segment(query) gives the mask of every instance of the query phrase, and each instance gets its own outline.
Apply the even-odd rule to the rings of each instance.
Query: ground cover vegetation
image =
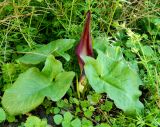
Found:
[[[156,127],[160,126],[160,0],[108,0],[44,0],[0,0],[0,126],[5,127],[59,127],[57,126],[68,127]]]

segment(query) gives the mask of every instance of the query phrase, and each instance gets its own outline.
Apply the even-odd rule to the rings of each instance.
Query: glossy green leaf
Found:
[[[71,60],[70,59],[70,55],[66,53],[62,52],[56,52],[58,53],[57,56],[61,56],[62,57],[67,61]]]
[[[97,43],[94,43],[94,49],[96,50],[100,50],[101,51],[109,57],[113,59],[118,60],[119,58],[119,60],[123,58],[123,55],[121,51],[120,47],[116,46],[118,47],[116,47],[109,45],[109,41],[108,38],[104,38],[100,37],[98,38],[96,38],[95,41]]]
[[[35,108],[43,102],[45,96],[42,94],[41,93],[42,90],[51,84],[51,82],[49,82],[48,78],[47,78],[42,74],[40,72],[37,68],[32,68],[20,75],[16,81],[13,85],[13,86],[6,90],[3,96],[2,100],[2,104],[8,113],[12,115],[21,114],[21,113],[23,114]]]
[[[71,124],[71,122],[69,121],[63,121],[62,123],[62,127],[72,127]]]
[[[25,72],[21,74],[13,85],[13,86],[6,90],[2,98],[2,103],[7,112],[12,115],[23,114],[28,112],[40,105],[43,101],[45,96],[46,96],[50,98],[54,101],[60,100],[65,94],[69,88],[73,79],[74,75],[75,75],[74,72],[65,72],[62,67],[61,63],[52,56],[49,56],[46,61],[45,66],[41,72],[36,68],[31,68]]]
[[[4,110],[0,107],[0,123],[4,121],[6,118],[6,114]]]
[[[47,88],[43,90],[43,94],[48,97],[52,99],[50,100],[56,101],[60,100],[65,94],[69,88],[73,79],[75,75],[74,72],[61,72],[63,73],[59,73],[56,77],[54,82],[51,83],[53,84],[47,87]]]
[[[82,119],[82,127],[93,127],[93,126],[92,122],[84,117]]]
[[[72,121],[71,122],[72,127],[81,127],[81,120],[78,118],[77,118]]]
[[[65,112],[64,117],[64,121],[70,122],[72,120],[73,116],[70,112]]]
[[[60,40],[53,41],[48,44],[41,47],[30,52],[29,52],[22,57],[18,59],[17,58],[17,62],[23,63],[26,64],[39,64],[41,62],[45,61],[48,55],[53,54],[55,55],[53,56],[61,56],[65,58],[67,59],[65,60],[69,60],[69,56],[64,53],[66,51],[70,49],[73,45],[75,41],[74,39],[58,39]]]
[[[47,120],[46,119],[42,119],[42,121],[39,117],[35,116],[29,116],[26,121],[24,125],[26,126],[24,127],[49,127],[48,123],[47,125]]]
[[[93,48],[97,50],[97,49],[102,51],[105,52],[109,44],[109,41],[107,37],[98,37],[94,39],[94,43],[95,42],[93,46]]]
[[[107,112],[109,112],[112,108],[113,104],[114,103],[110,101],[106,101],[104,105],[103,103],[101,106],[101,110],[103,110]]]
[[[84,116],[87,118],[91,118],[93,114],[93,112],[89,110],[87,110],[84,112]]]
[[[44,68],[43,67],[42,72],[47,76],[47,78],[48,76],[51,81],[55,78],[57,74],[63,71],[63,68],[61,62],[55,59],[53,55],[49,55],[46,60]]]
[[[56,125],[62,124],[61,123],[63,119],[62,115],[58,114],[53,117],[54,118],[54,122],[56,123]]]
[[[139,90],[139,86],[142,83],[138,75],[124,60],[117,58],[117,60],[112,58],[111,56],[104,53],[98,50],[98,55],[97,59],[96,59],[89,57],[85,57],[85,72],[90,84],[95,91],[99,93],[107,93],[109,97],[113,100],[117,107],[121,109],[125,112],[129,114],[132,114],[141,113],[141,112],[143,108],[143,104],[139,101],[139,95],[140,97],[141,93]]]
[[[53,109],[53,113],[56,114],[57,114],[61,111],[60,108],[56,107]]]
[[[101,94],[95,93],[92,95],[88,95],[87,98],[91,105],[96,105],[99,101],[101,98]]]
[[[7,116],[7,120],[10,124],[12,122],[16,122],[16,119],[14,115],[9,115]]]
[[[143,46],[141,47],[143,55],[147,56],[148,57],[154,56],[154,52],[152,48],[149,46]]]

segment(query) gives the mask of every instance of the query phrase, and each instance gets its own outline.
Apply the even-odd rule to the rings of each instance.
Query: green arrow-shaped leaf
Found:
[[[45,66],[41,72],[36,68],[31,68],[25,72],[21,74],[13,85],[13,86],[6,90],[2,98],[2,104],[7,112],[12,115],[23,114],[28,112],[32,110],[42,103],[45,97],[46,96],[50,98],[54,101],[56,101],[62,98],[65,94],[69,88],[73,79],[74,75],[75,75],[74,72],[65,72],[62,67],[62,64],[52,56],[48,56],[47,60],[46,61]]]
[[[53,84],[49,86],[43,91],[43,93],[44,95],[50,98],[52,99],[50,100],[56,101],[60,100],[65,94],[69,88],[73,79],[75,75],[73,71],[72,73],[71,71],[69,72],[65,72],[59,73],[55,79],[55,81],[51,83]]]
[[[29,52],[22,57],[18,59],[17,58],[17,62],[23,63],[26,64],[39,64],[41,62],[45,61],[48,56],[48,55],[53,54],[55,55],[53,56],[61,56],[65,58],[67,60],[69,60],[69,56],[64,53],[66,51],[70,49],[73,45],[75,41],[74,39],[58,39],[60,40],[53,41],[48,44],[41,47],[30,52]]]
[[[7,89],[4,94],[2,99],[2,103],[7,112],[8,112],[13,115],[29,112],[31,110],[35,108],[43,102],[44,98],[43,94],[41,94],[41,91],[45,88],[50,85],[51,81],[50,83],[47,78],[42,74],[40,72],[37,68],[32,68],[20,75],[16,81],[11,88]]]
[[[59,61],[55,59],[53,55],[49,55],[46,60],[44,68],[42,70],[43,73],[52,81],[53,81],[53,78],[54,80],[57,75],[58,74],[63,71],[62,63]]]
[[[117,107],[121,109],[125,112],[129,114],[134,114],[141,113],[141,112],[143,108],[143,104],[139,101],[139,95],[140,97],[141,93],[139,90],[139,85],[141,85],[141,82],[139,78],[137,73],[132,69],[129,66],[124,60],[117,58],[117,60],[112,58],[109,56],[100,51],[98,51],[98,55],[97,59],[92,58],[90,57],[86,57],[85,60],[85,72],[90,84],[95,91],[99,93],[107,93],[109,97],[110,98],[114,101]]]

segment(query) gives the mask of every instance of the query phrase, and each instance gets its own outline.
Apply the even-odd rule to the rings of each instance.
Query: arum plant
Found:
[[[82,35],[79,43],[76,50],[76,53],[78,57],[79,67],[80,65],[81,74],[78,84],[77,90],[78,96],[80,96],[79,92],[81,92],[83,96],[84,95],[85,89],[87,85],[86,86],[86,82],[87,80],[89,85],[94,89],[96,93],[106,93],[108,98],[110,98],[118,108],[123,110],[126,114],[134,116],[138,115],[143,113],[144,106],[142,105],[144,104],[139,101],[139,97],[141,96],[141,92],[139,89],[139,85],[142,85],[143,83],[140,78],[137,72],[131,63],[128,63],[123,56],[123,53],[121,52],[121,48],[117,46],[115,47],[108,43],[107,39],[102,38],[96,39],[94,41],[94,47],[93,47],[97,53],[97,57],[93,59],[93,52],[90,31],[90,25],[91,13],[92,12],[88,11],[86,21]]]
[[[86,15],[86,21],[84,27],[83,33],[82,33],[80,41],[76,49],[76,54],[78,58],[78,62],[80,67],[81,74],[78,84],[77,82],[78,86],[78,91],[80,91],[82,93],[84,90],[84,88],[86,84],[86,79],[84,69],[84,59],[83,61],[84,56],[93,56],[92,42],[91,38],[90,27],[91,17],[91,13],[89,10]]]

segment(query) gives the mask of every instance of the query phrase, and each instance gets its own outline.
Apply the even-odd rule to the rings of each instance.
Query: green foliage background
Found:
[[[24,72],[31,66],[29,65],[17,64],[16,59],[37,48],[54,40],[61,39],[75,39],[77,43],[78,43],[83,27],[86,12],[90,9],[92,12],[92,24],[91,31],[94,45],[94,38],[101,37],[105,38],[108,43],[115,46],[120,46],[125,59],[133,64],[133,68],[136,68],[142,80],[144,85],[139,88],[142,90],[142,95],[140,99],[143,103],[145,107],[144,115],[141,115],[134,118],[126,116],[124,113],[118,110],[113,106],[111,111],[104,111],[105,103],[101,103],[94,101],[101,96],[103,101],[103,95],[92,96],[95,94],[92,89],[89,89],[88,94],[91,98],[76,99],[74,86],[71,86],[71,90],[67,92],[67,97],[56,103],[52,103],[49,101],[43,101],[43,110],[52,114],[56,114],[50,109],[59,107],[62,115],[66,110],[72,112],[75,121],[76,117],[81,117],[81,123],[87,126],[91,125],[103,127],[102,123],[106,126],[121,127],[119,126],[133,127],[137,126],[141,127],[146,126],[155,127],[160,124],[160,115],[159,111],[160,105],[160,4],[159,0],[102,0],[96,1],[98,0],[0,0],[0,99],[3,95],[4,91],[12,85],[20,73]],[[71,57],[70,61],[57,57],[62,61],[65,70],[69,71],[71,70],[79,73],[79,69],[75,55],[75,49],[73,48],[66,53],[69,53]],[[2,122],[2,126],[6,124],[15,125],[17,124],[23,126],[23,123],[21,117],[15,118],[7,114],[6,122]],[[97,112],[93,111],[92,108],[87,105],[91,100],[97,110]],[[95,117],[91,117],[94,113],[102,115]],[[42,65],[40,64],[37,66],[42,70]],[[73,104],[76,108],[76,111],[72,108]]]

